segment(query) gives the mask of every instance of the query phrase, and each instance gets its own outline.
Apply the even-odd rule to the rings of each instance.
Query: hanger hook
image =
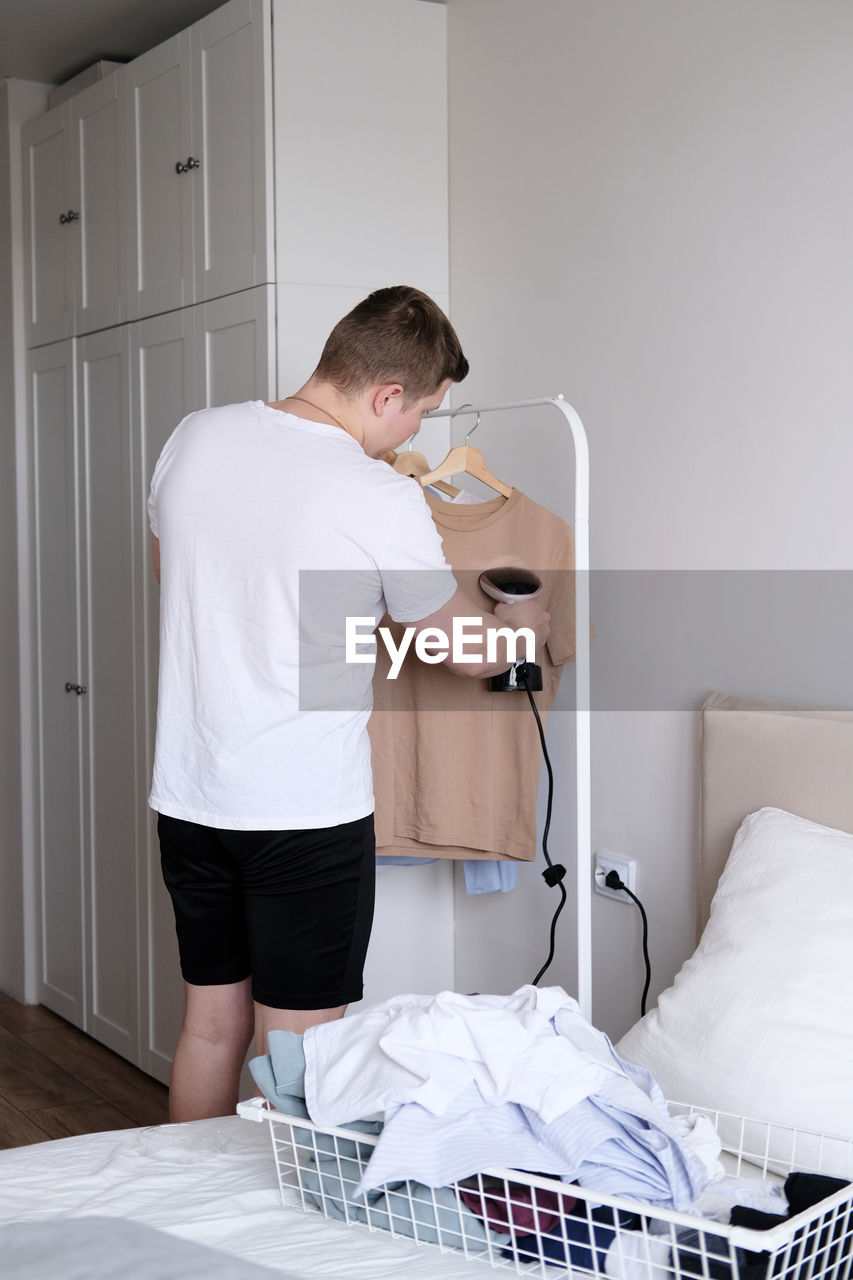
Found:
[[[451,421],[457,414],[465,412],[476,413],[476,421],[473,427],[466,433],[465,444],[467,446],[470,435],[475,432],[480,423],[480,411],[476,409],[474,405],[470,403],[466,403],[454,410],[451,415]]]

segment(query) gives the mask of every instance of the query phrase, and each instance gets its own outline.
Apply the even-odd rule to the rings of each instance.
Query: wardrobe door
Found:
[[[71,99],[71,203],[80,213],[74,290],[75,312],[75,333],[79,335],[115,325],[124,318],[122,306],[122,272],[120,226],[119,123],[118,76],[114,73]]]
[[[186,165],[191,156],[189,60],[188,34],[184,32],[136,59],[123,70],[121,80],[122,112],[123,194],[127,260],[128,317],[135,318],[170,311],[193,301],[193,232],[192,221],[193,187],[198,178],[197,170]]]
[[[27,346],[35,346],[72,336],[72,284],[80,231],[79,208],[70,206],[68,143],[69,117],[67,103],[28,122],[21,133],[24,162],[24,209],[26,272]]]
[[[78,425],[85,475],[85,502],[83,506],[83,637],[88,677],[86,770],[84,908],[88,955],[86,1031],[131,1062],[137,1060],[139,1027],[137,887],[137,832],[146,789],[141,760],[137,758],[135,720],[136,659],[134,601],[133,460],[131,450],[129,387],[129,332],[124,325],[79,340],[77,365]]]
[[[74,342],[70,340],[32,350],[29,368],[30,413],[34,455],[35,587],[37,619],[39,859],[41,1003],[81,1028],[85,1019],[82,911],[82,793],[83,708],[87,696],[88,675],[82,662],[79,629],[78,475],[74,383]]]
[[[144,793],[147,798],[153,760],[158,675],[159,587],[153,575],[147,509],[148,490],[156,461],[170,433],[184,416],[197,406],[196,395],[194,307],[152,318],[132,326],[132,399],[133,433],[137,451],[136,515],[137,553],[135,575],[140,623],[137,631],[141,666],[138,750]],[[183,993],[171,903],[161,878],[155,815],[147,808],[147,799],[140,824],[142,832],[140,907],[141,970],[140,983],[143,999],[142,1041],[139,1060],[143,1070],[168,1083],[172,1057],[181,1021]]]
[[[274,375],[275,291],[273,285],[260,287],[195,307],[196,343],[200,357],[196,408],[243,402],[252,399],[275,399],[275,382]]]
[[[272,128],[271,41],[269,0],[232,0],[190,28],[192,79],[193,155],[200,165],[193,175],[196,278],[195,296],[197,301],[219,297],[272,280]]]

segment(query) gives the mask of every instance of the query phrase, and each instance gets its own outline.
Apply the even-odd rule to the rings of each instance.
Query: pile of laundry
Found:
[[[707,1216],[723,1222],[735,1202],[779,1218],[788,1212],[782,1188],[758,1178],[727,1187],[725,1215],[713,1212],[714,1192],[725,1184],[718,1133],[706,1116],[671,1116],[659,1087],[646,1070],[619,1058],[607,1037],[583,1017],[575,1000],[559,987],[539,989],[528,984],[509,996],[443,994],[398,996],[339,1021],[312,1027],[303,1036],[273,1031],[269,1038],[270,1053],[251,1062],[252,1075],[271,1105],[295,1118],[309,1118],[321,1130],[346,1127],[353,1139],[295,1128],[296,1140],[313,1148],[312,1164],[302,1172],[303,1187],[328,1215],[415,1236],[422,1242],[463,1244],[469,1252],[499,1247],[505,1256],[589,1267],[608,1274],[639,1277],[671,1263],[677,1240],[654,1241],[655,1257],[642,1207],[695,1212],[704,1191],[712,1200]],[[637,1214],[624,1213],[573,1195],[570,1185],[559,1195],[523,1182],[525,1172],[639,1203]],[[483,1176],[497,1167],[520,1172],[518,1183]],[[722,1240],[721,1271],[727,1266],[728,1243]],[[697,1243],[686,1240],[682,1252],[688,1256]]]

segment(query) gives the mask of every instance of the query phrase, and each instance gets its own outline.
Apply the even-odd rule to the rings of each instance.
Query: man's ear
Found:
[[[372,405],[374,412],[377,416],[383,416],[389,406],[393,408],[395,404],[401,403],[404,388],[398,383],[379,384],[374,390]]]

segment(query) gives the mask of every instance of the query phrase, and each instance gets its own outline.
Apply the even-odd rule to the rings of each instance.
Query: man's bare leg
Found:
[[[240,1075],[252,1038],[254,1023],[251,978],[238,983],[208,986],[197,986],[184,982],[184,1014],[171,1074],[169,1100],[171,1121],[178,1122],[233,1114],[238,1100]]]

